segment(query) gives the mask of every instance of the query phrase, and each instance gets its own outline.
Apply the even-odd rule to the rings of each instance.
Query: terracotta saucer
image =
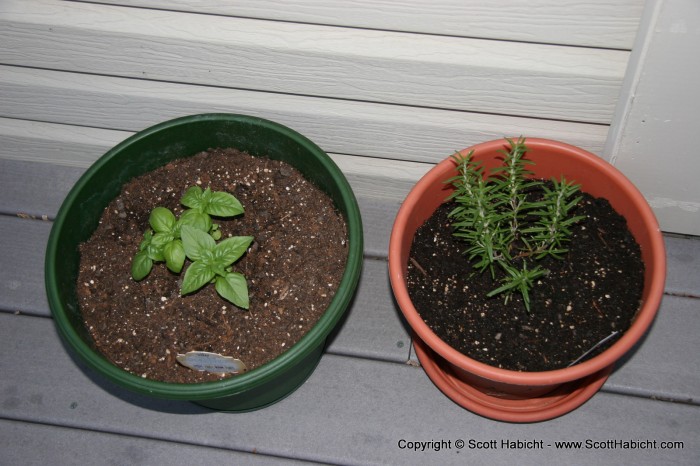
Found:
[[[565,414],[579,407],[594,395],[602,386],[612,371],[612,365],[578,381],[564,384],[547,395],[533,398],[515,400],[489,395],[465,383],[457,378],[435,360],[439,357],[419,339],[415,339],[413,343],[417,355],[422,367],[433,382],[442,392],[457,404],[473,412],[485,417],[497,420],[518,423],[538,422],[552,419]]]

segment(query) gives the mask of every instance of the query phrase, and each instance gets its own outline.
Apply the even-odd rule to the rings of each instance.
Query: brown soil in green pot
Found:
[[[328,307],[341,280],[348,254],[346,225],[329,198],[286,163],[247,155],[232,149],[217,149],[173,162],[131,181],[107,208],[93,237],[81,246],[81,265],[78,280],[79,304],[87,326],[99,351],[119,367],[146,378],[170,382],[191,383],[221,379],[222,375],[191,370],[177,363],[176,356],[190,351],[206,351],[239,358],[251,370],[273,359],[294,345],[316,322]],[[150,211],[157,206],[167,207],[177,215],[185,208],[178,202],[186,189],[194,185],[232,193],[245,207],[244,215],[229,219],[216,219],[224,237],[252,235],[255,239],[250,251],[234,265],[234,270],[246,276],[250,294],[250,310],[243,310],[222,299],[211,284],[190,295],[180,296],[182,276],[171,273],[163,263],[156,263],[148,277],[137,283],[130,277],[131,261],[147,228]]]

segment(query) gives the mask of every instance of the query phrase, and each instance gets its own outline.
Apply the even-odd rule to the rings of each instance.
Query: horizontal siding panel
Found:
[[[380,104],[288,95],[100,76],[14,67],[0,66],[0,117],[6,117],[5,125],[17,125],[11,119],[31,120],[134,132],[168,119],[189,114],[219,112],[248,114],[273,120],[286,125],[304,134],[329,152],[408,161],[435,163],[452,153],[475,143],[507,136],[520,135],[558,139],[584,148],[598,154],[602,152],[608,128],[602,125],[552,121]],[[53,130],[68,132],[62,138],[82,129],[69,128]],[[0,127],[7,137],[11,137],[14,129]],[[25,128],[17,133],[23,134],[30,130]]]
[[[387,32],[213,16],[47,0],[34,2],[7,1],[0,4],[0,63],[87,73],[326,97],[488,113],[609,124],[613,113],[629,52]]]
[[[19,162],[33,162],[57,166],[87,168],[112,147],[133,134],[133,132],[119,131],[0,118],[0,166],[7,167],[10,162],[14,166]],[[433,166],[430,164],[372,158],[330,153],[331,157],[348,179],[357,195],[364,197],[398,201],[403,199],[418,179]],[[8,211],[4,197],[0,205],[0,212]],[[34,212],[30,206],[20,208],[19,212]],[[0,175],[0,180],[14,184],[14,180],[5,180],[6,172]],[[41,172],[49,176],[52,170],[41,168]],[[52,217],[56,212],[40,212]],[[35,186],[38,190],[42,186]]]
[[[275,0],[238,0],[223,2],[216,0],[99,0],[95,2],[233,16],[351,27],[504,40],[625,49],[631,48],[644,4],[644,0],[588,0],[579,2],[548,0],[500,0],[496,2],[486,2],[482,0],[434,0],[428,3],[420,0],[398,0],[379,2],[375,0],[295,0],[282,2]]]

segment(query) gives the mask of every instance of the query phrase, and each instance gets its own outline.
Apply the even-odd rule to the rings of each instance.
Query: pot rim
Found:
[[[451,157],[444,159],[423,176],[412,189],[399,209],[391,234],[388,257],[390,282],[399,307],[412,328],[415,335],[426,343],[437,353],[456,366],[490,380],[519,385],[545,385],[558,384],[580,379],[614,364],[622,356],[643,336],[653,321],[662,298],[666,272],[666,258],[664,242],[656,217],[640,191],[616,168],[598,156],[572,145],[544,138],[527,138],[526,143],[529,149],[545,148],[558,150],[558,156],[576,159],[594,169],[604,171],[614,182],[634,202],[648,231],[651,247],[647,258],[654,264],[653,276],[647,283],[646,297],[632,325],[619,340],[604,352],[586,361],[571,367],[541,372],[522,372],[494,367],[472,359],[456,350],[439,338],[422,319],[409,297],[405,277],[407,262],[401,259],[401,244],[403,233],[416,205],[425,191],[436,183],[441,184],[448,178],[446,174],[454,172],[455,166]],[[472,150],[477,154],[481,151],[493,151],[503,148],[504,140],[500,139],[477,144],[461,151],[462,155]],[[575,175],[569,178],[575,180]]]

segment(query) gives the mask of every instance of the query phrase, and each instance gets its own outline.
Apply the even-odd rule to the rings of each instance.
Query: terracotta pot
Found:
[[[617,361],[639,341],[653,321],[663,294],[666,271],[665,246],[656,218],[642,195],[624,175],[611,165],[595,155],[574,146],[544,139],[528,138],[526,142],[529,149],[527,157],[536,164],[529,167],[538,178],[565,177],[581,185],[582,190],[594,196],[608,199],[615,210],[626,218],[628,227],[640,246],[645,267],[643,303],[629,330],[610,348],[594,358],[568,368],[541,372],[520,372],[496,368],[467,357],[445,343],[423,321],[409,298],[405,278],[411,245],[415,232],[450,194],[452,188],[443,182],[457,174],[455,163],[449,158],[438,164],[416,184],[400,208],[392,231],[389,248],[389,273],[394,294],[401,310],[414,333],[414,345],[420,362],[429,377],[447,396],[460,405],[483,416],[510,422],[534,422],[554,418],[575,409],[591,397],[604,383]],[[476,145],[463,150],[463,155],[474,149],[474,160],[482,160],[487,170],[501,163],[498,151],[509,147],[503,139]]]

